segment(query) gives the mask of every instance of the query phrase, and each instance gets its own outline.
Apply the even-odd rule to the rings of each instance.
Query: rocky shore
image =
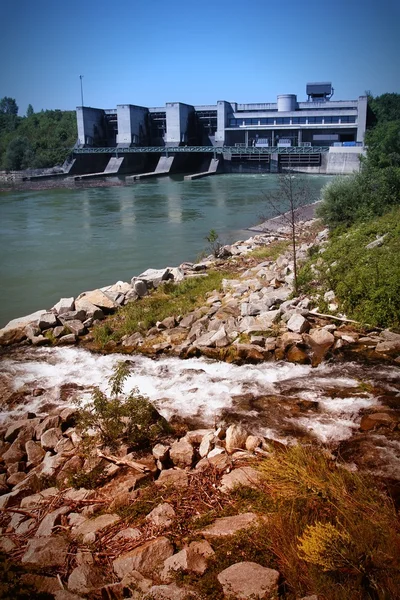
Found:
[[[265,436],[256,435],[243,424],[222,421],[212,428],[191,430],[178,419],[174,435],[166,436],[146,453],[135,453],[126,444],[113,453],[107,449],[89,457],[82,451],[82,435],[77,425],[77,409],[62,406],[45,413],[26,412],[22,419],[5,422],[0,431],[0,549],[27,569],[20,581],[59,600],[124,598],[166,600],[204,597],[192,582],[206,577],[222,540],[258,531],[267,517],[249,503],[240,510],[231,498],[236,489],[266,494],[258,467],[282,446]],[[283,361],[317,367],[323,360],[354,358],[397,366],[400,362],[400,335],[387,330],[363,329],[339,313],[333,291],[326,291],[324,299],[330,314],[321,314],[314,308],[319,298],[293,295],[293,263],[289,250],[274,260],[257,258],[257,251],[287,239],[287,231],[281,226],[277,231],[260,233],[249,239],[218,249],[218,253],[197,264],[183,263],[179,267],[145,271],[129,281],[82,293],[76,298],[63,298],[53,307],[10,322],[0,333],[3,357],[30,347],[76,345],[102,352],[140,353],[151,356],[171,355],[183,358],[203,356],[238,364]],[[326,457],[331,469],[338,469],[337,454],[347,461],[349,470],[365,469],[381,474],[385,485],[396,495],[400,479],[395,467],[385,470],[385,462],[399,466],[400,416],[397,385],[367,389],[377,401],[362,414],[356,434]],[[228,268],[231,275],[223,280],[222,290],[210,292],[204,305],[184,315],[172,314],[145,331],[136,331],[99,347],[93,332],[124,306],[142,301],[166,282],[178,283],[193,278],[206,277],[211,270]],[[243,599],[287,598],[282,587],[282,573],[271,564],[249,560],[246,553],[244,560],[234,557],[216,574],[219,597]],[[322,252],[328,236],[327,230],[316,229],[314,220],[302,223],[302,242],[298,249],[298,260],[305,259],[311,246]],[[298,412],[318,410],[315,403],[298,398],[291,409]],[[310,588],[308,600],[323,599]],[[42,390],[31,388],[29,395],[40,395]]]

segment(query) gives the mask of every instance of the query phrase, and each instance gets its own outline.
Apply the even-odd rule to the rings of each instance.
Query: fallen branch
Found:
[[[1,508],[0,511],[3,512],[12,512],[17,513],[22,515],[27,516],[36,520],[38,519],[38,516],[28,511],[22,509],[6,508]]]
[[[124,459],[120,459],[116,457],[111,455],[107,455],[103,454],[100,450],[97,450],[97,455],[102,458],[119,466],[127,466],[136,470],[142,473],[150,472],[149,468],[135,461]]]
[[[320,313],[312,311],[308,312],[308,316],[313,316],[321,318],[326,318],[336,320],[343,322],[353,323],[356,324],[361,324],[357,321],[353,320],[342,317],[338,317],[333,315]]]

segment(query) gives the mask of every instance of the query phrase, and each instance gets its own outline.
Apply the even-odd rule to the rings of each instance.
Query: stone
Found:
[[[281,312],[278,310],[271,311],[265,312],[260,315],[256,317],[247,316],[242,319],[239,324],[238,328],[241,333],[249,333],[261,331],[265,331],[271,328],[276,319]]]
[[[163,470],[158,478],[155,483],[157,486],[174,487],[180,489],[184,489],[188,487],[188,476],[186,472],[181,469],[177,468],[175,469],[171,469]]]
[[[27,496],[23,498],[20,505],[22,509],[29,509],[40,506],[46,499],[52,496],[56,496],[60,491],[55,487],[51,487],[43,490],[39,493]]]
[[[148,293],[148,289],[145,281],[137,280],[134,277],[132,280],[132,284],[134,292],[139,298],[146,296]]]
[[[375,350],[379,353],[396,354],[400,352],[400,341],[394,340],[392,341],[387,341],[379,342],[377,345]]]
[[[50,537],[33,538],[29,541],[25,552],[21,560],[22,563],[28,565],[36,565],[40,567],[60,567],[64,565],[66,559],[68,548],[68,543],[63,536],[48,536]]]
[[[158,527],[162,527],[166,528],[170,526],[175,518],[176,514],[173,508],[170,504],[166,503],[162,503],[156,507],[146,516],[146,520]]]
[[[207,541],[204,540],[199,542],[193,542],[187,547],[165,560],[164,564],[164,568],[161,574],[161,580],[165,582],[169,582],[173,580],[173,572],[182,571],[203,575],[207,568],[207,559],[215,554],[211,546]]]
[[[139,529],[135,528],[127,528],[118,532],[112,539],[115,540],[133,540],[138,539],[141,535],[141,533]]]
[[[11,444],[9,449],[3,454],[2,459],[4,463],[5,463],[7,467],[12,464],[17,463],[23,460],[26,456],[25,445],[17,439]]]
[[[262,444],[262,440],[259,436],[249,435],[246,440],[245,447],[249,452],[254,452],[256,448],[260,447]]]
[[[63,506],[48,514],[44,517],[39,526],[35,534],[36,537],[46,537],[51,535],[53,528],[56,524],[60,516],[67,514],[70,510],[70,506]]]
[[[65,335],[59,338],[59,342],[62,346],[62,344],[69,345],[75,344],[77,340],[77,336],[73,333]]]
[[[104,573],[102,569],[92,564],[83,564],[73,569],[68,579],[68,589],[73,592],[84,594],[88,593],[91,589],[100,587],[101,585],[105,583]]]
[[[73,311],[75,308],[74,299],[75,298],[72,297],[68,298],[61,298],[58,303],[55,304],[52,308],[52,310],[55,310],[57,314],[61,315],[66,312]]]
[[[168,585],[162,585],[152,586],[148,591],[148,595],[144,596],[149,600],[199,600],[199,596],[186,588],[182,588],[178,587],[175,583]]]
[[[234,424],[229,426],[226,432],[226,437],[225,444],[227,452],[230,453],[237,449],[241,449],[245,448],[246,440],[248,436],[248,432],[239,424]]]
[[[134,280],[138,279],[145,282],[148,287],[152,287],[157,288],[162,282],[172,278],[170,274],[170,270],[168,268],[164,269],[152,269],[150,268],[140,274],[137,278],[133,278],[131,282],[132,286],[134,286]]]
[[[16,472],[9,476],[7,480],[7,485],[11,487],[12,487],[24,481],[27,476],[26,473],[20,472]]]
[[[294,313],[290,318],[287,324],[287,328],[291,331],[299,334],[307,332],[309,330],[310,326],[309,322],[300,314]]]
[[[3,536],[0,536],[0,551],[1,551],[7,554],[11,552],[16,548],[16,544],[9,538],[5,536],[1,535]]]
[[[51,477],[56,474],[57,470],[65,464],[67,458],[62,455],[58,454],[52,455],[50,451],[47,451],[45,455],[41,464],[39,465],[40,469],[40,474],[43,478],[43,476]]]
[[[44,314],[40,317],[38,325],[41,331],[47,330],[56,326],[57,326],[58,322],[57,317],[54,313],[49,312]]]
[[[41,446],[40,443],[32,441],[33,440],[28,440],[25,445],[25,449],[27,456],[28,466],[32,465],[37,466],[41,462],[45,455],[45,452]]]
[[[59,415],[52,415],[45,418],[40,424],[36,426],[35,431],[35,436],[37,440],[40,440],[43,433],[49,429],[56,428],[60,425],[61,420]]]
[[[106,292],[101,291],[100,289],[96,289],[96,290],[85,292],[79,295],[75,303],[77,305],[81,299],[84,299],[92,304],[96,306],[104,311],[108,311],[113,310],[118,307],[118,304],[108,296]]]
[[[86,314],[85,310],[81,309],[77,310],[66,312],[61,316],[59,318],[62,324],[66,324],[67,322],[76,320],[82,322],[86,320]]]
[[[166,461],[169,455],[169,452],[170,446],[165,445],[161,444],[157,444],[152,450],[152,453],[156,460],[160,460],[162,462]]]
[[[37,326],[41,316],[47,312],[46,310],[40,310],[29,315],[15,319],[9,322],[4,328],[0,329],[0,345],[8,345],[20,342],[26,338],[26,332],[25,330],[27,326]]]
[[[224,595],[228,598],[232,597],[236,600],[264,600],[273,596],[277,598],[278,592],[278,582],[280,575],[278,571],[264,567],[256,563],[247,561],[234,564],[223,571],[217,576],[218,580],[223,587]]]
[[[76,538],[85,536],[88,534],[95,534],[100,531],[116,523],[120,520],[119,516],[115,514],[105,514],[97,517],[93,519],[88,519],[83,523],[77,527],[73,529],[71,533],[72,537],[76,539]]]
[[[24,584],[31,586],[35,592],[39,592],[49,594],[53,597],[53,595],[61,590],[60,583],[57,577],[44,576],[37,574],[30,573],[28,574],[22,575],[21,580]]]
[[[194,450],[193,446],[189,443],[187,439],[183,438],[173,443],[170,449],[170,457],[174,465],[183,468],[187,467],[191,467],[193,462],[194,456]]]
[[[89,318],[94,320],[98,319],[100,320],[104,319],[104,315],[103,310],[91,302],[85,297],[77,300],[76,303],[76,311],[83,311],[85,320]]]
[[[121,579],[128,575],[134,570],[138,571],[145,577],[151,577],[162,569],[165,560],[173,555],[173,547],[169,540],[165,537],[160,537],[153,540],[151,540],[129,552],[118,557],[113,563],[113,569],[117,576]]]
[[[65,327],[73,334],[77,336],[82,335],[86,332],[86,328],[82,322],[76,319],[74,319],[69,321],[65,321]],[[61,340],[59,341],[64,340],[65,336],[59,339]]]
[[[59,441],[62,437],[62,431],[58,428],[52,428],[45,431],[42,435],[40,439],[40,443],[43,449],[47,451],[48,450],[53,450]]]
[[[254,513],[243,513],[238,515],[220,518],[215,520],[213,524],[210,525],[201,531],[201,535],[207,538],[218,537],[223,537],[233,535],[239,531],[240,531],[254,525],[258,522],[258,516]]]
[[[292,332],[285,332],[279,339],[279,344],[285,351],[289,346],[303,343],[303,339],[301,334]]]
[[[398,421],[395,417],[389,414],[385,413],[375,413],[369,414],[363,416],[361,420],[360,427],[360,431],[367,431],[381,427],[386,427],[393,428]]]
[[[219,453],[212,456],[210,455],[202,459],[197,463],[195,468],[200,471],[208,468],[211,466],[219,472],[225,471],[229,467],[230,467],[232,462],[230,457],[224,451],[223,453]]]
[[[31,424],[30,420],[26,419],[17,421],[9,426],[6,431],[4,438],[5,441],[12,443],[16,440],[19,435],[21,431],[30,426]]]
[[[199,449],[199,453],[202,458],[208,455],[213,448],[215,444],[215,434],[213,430],[212,432],[205,434],[202,439]]]
[[[223,492],[227,493],[238,487],[249,487],[254,489],[258,489],[261,479],[261,473],[252,467],[240,467],[231,471],[230,473],[223,475],[219,489]]]
[[[188,431],[185,436],[185,440],[186,439],[193,445],[197,445],[201,444],[201,442],[204,436],[210,433],[214,435],[214,430],[212,429],[198,429],[196,430]]]
[[[171,316],[166,318],[162,321],[156,323],[157,328],[161,330],[170,329],[174,328],[176,324],[175,316]]]
[[[54,594],[54,599],[57,600],[83,600],[82,596],[79,596],[70,592],[66,590],[61,590],[55,593]]]
[[[302,364],[306,364],[310,362],[310,360],[306,352],[302,349],[296,346],[291,346],[287,352],[286,357],[289,362]]]

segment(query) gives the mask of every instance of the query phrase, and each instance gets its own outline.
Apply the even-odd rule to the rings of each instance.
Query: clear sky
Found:
[[[214,104],[218,100],[245,102],[274,102],[278,93],[296,93],[300,101],[306,99],[305,88],[307,82],[332,81],[336,99],[354,99],[369,89],[375,96],[387,92],[400,92],[400,0],[200,0],[119,0],[114,2],[101,0],[2,0],[0,7],[0,97],[7,96],[15,98],[20,108],[19,114],[25,114],[29,102],[37,112],[43,109],[72,109],[81,104],[79,75],[83,75],[84,105],[107,108],[126,103],[160,107],[170,100],[196,104]]]

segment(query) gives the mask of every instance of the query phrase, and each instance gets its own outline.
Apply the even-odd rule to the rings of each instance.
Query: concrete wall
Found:
[[[99,145],[99,143],[104,141],[105,137],[104,124],[104,110],[90,107],[76,107],[78,135],[78,144],[82,146],[87,145],[91,146],[94,145]]]
[[[190,134],[189,128],[190,126],[190,118],[194,112],[194,108],[193,106],[177,102],[179,103],[166,103],[166,145],[180,145],[188,142]]]
[[[361,147],[350,147],[346,148],[332,147],[329,150],[326,170],[326,174],[351,174],[360,170],[360,157],[366,154]]]
[[[360,96],[358,100],[358,114],[357,137],[357,142],[361,142],[364,143],[364,138],[366,129],[367,111],[367,96]]]
[[[117,112],[118,129],[117,140],[117,144],[121,146],[140,145],[147,145],[149,137],[148,126],[148,108],[132,105],[117,105]]]
[[[228,120],[233,112],[232,106],[229,102],[223,101],[217,101],[217,130],[215,136],[215,146],[225,146],[225,129],[228,125]]]

